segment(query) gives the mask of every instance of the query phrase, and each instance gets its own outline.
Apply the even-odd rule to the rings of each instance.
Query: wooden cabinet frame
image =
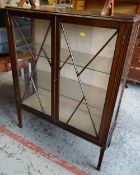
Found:
[[[6,7],[7,18],[7,22],[9,41],[10,45],[12,69],[14,85],[18,118],[19,122],[19,126],[22,127],[22,120],[21,107],[36,114],[42,117],[52,123],[93,143],[97,145],[101,148],[97,170],[100,170],[101,165],[104,153],[106,149],[110,144],[113,131],[116,124],[117,117],[125,83],[129,65],[131,60],[136,39],[138,32],[139,18],[132,16],[116,16],[106,17],[98,15],[85,14],[66,13],[61,13],[49,12],[31,9],[14,8]],[[116,29],[118,34],[115,49],[107,91],[102,117],[102,119],[98,137],[92,136],[59,121],[59,96],[60,76],[59,72],[60,58],[60,26],[63,22],[80,25],[98,27],[113,29]],[[15,16],[23,17],[27,17],[33,19],[40,19],[49,20],[51,25],[51,57],[52,61],[51,74],[51,99],[51,110],[52,108],[51,118],[40,112],[23,104],[22,104],[19,84],[17,63],[16,54],[15,40],[13,32],[13,20]],[[122,86],[119,85],[122,80]],[[113,115],[115,116],[113,120]],[[116,108],[116,111],[113,110]]]

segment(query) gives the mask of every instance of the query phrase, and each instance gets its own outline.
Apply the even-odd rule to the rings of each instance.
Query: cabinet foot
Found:
[[[110,147],[111,142],[111,138],[107,146]]]
[[[128,88],[128,81],[126,81],[125,88]]]
[[[18,124],[19,128],[23,128],[23,124],[21,123]]]
[[[20,117],[22,116],[18,117],[18,124],[19,128],[22,128],[23,126],[22,117]]]
[[[21,109],[18,109],[18,107],[17,108],[18,120],[18,124],[19,128],[22,128],[23,126],[22,118]],[[18,104],[16,105],[18,106]]]
[[[105,148],[101,148],[100,153],[98,164],[96,169],[99,171],[100,171],[101,166],[103,158],[105,152]]]

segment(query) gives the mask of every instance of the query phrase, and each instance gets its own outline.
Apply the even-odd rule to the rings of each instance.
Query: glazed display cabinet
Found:
[[[130,63],[138,31],[139,21],[139,17],[129,16],[102,16],[98,14],[89,13],[75,12],[69,9],[61,12],[55,11],[46,11],[44,7],[33,9],[28,9],[9,7],[6,8],[7,18],[7,24],[10,47],[12,66],[13,77],[17,108],[19,122],[19,126],[22,127],[22,120],[21,107],[32,112],[54,124],[95,144],[102,148],[101,149],[97,168],[99,171],[106,146],[109,146],[114,128],[115,128],[118,112],[128,71],[128,67]],[[22,30],[23,20],[28,21],[27,30]],[[24,68],[19,69],[20,61],[24,62]],[[17,53],[22,53],[23,57],[17,59]],[[20,47],[17,46],[20,41]],[[22,17],[22,25],[20,22]],[[32,37],[27,37],[29,35]]]

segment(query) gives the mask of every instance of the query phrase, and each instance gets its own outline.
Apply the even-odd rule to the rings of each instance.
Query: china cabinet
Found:
[[[52,123],[97,145],[101,148],[97,169],[100,169],[103,156],[107,146],[110,144],[113,131],[115,127],[119,108],[123,91],[125,85],[128,68],[131,60],[138,32],[140,20],[139,16],[129,15],[122,15],[118,14],[110,16],[106,16],[91,12],[81,12],[68,8],[63,9],[57,8],[49,11],[47,6],[43,6],[32,8],[7,7],[5,9],[7,16],[7,25],[13,77],[14,83],[19,126],[22,127],[22,118],[21,109],[23,108],[34,113]],[[23,19],[30,22],[31,40],[26,39],[26,31],[22,30],[19,19]],[[24,62],[25,67],[24,71],[21,67],[20,75],[18,65],[20,61]],[[19,36],[24,43],[18,48],[17,45]],[[24,59],[24,54],[29,54],[28,58]],[[19,53],[23,55],[17,59]]]

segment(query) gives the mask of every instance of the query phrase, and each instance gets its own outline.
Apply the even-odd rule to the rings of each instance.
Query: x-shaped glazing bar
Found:
[[[69,59],[71,56],[72,55],[69,55],[60,68],[60,71]]]
[[[51,68],[51,62],[45,49],[42,47],[42,50],[45,56],[45,57],[47,60]]]
[[[33,66],[33,71],[32,71],[29,79],[27,83],[27,86],[26,86],[24,94],[22,98],[21,102],[23,102],[25,96],[30,82],[34,73],[37,63],[41,53],[43,47],[45,43],[47,37],[50,30],[51,25],[49,23],[49,25],[46,32],[43,40],[40,48],[39,51],[38,55],[35,61],[35,64]],[[39,95],[37,91],[35,92],[38,94],[37,98]],[[40,101],[40,99],[37,100]]]
[[[77,106],[67,121],[66,124],[68,124],[71,119],[81,104],[83,102],[84,98],[85,97],[83,97],[80,102],[79,102]]]
[[[69,41],[64,28],[63,24],[61,22],[61,28],[64,35],[65,40],[70,54],[70,57],[72,61],[74,67],[77,77],[80,87],[81,91],[82,91],[83,97],[84,98],[87,109],[92,123],[96,136],[97,138],[98,135],[94,121],[92,118],[92,117],[88,103],[85,93],[83,87],[82,82],[80,78],[80,76],[78,76],[78,69],[73,56],[72,50],[70,46]]]
[[[79,77],[82,73],[91,63],[101,52],[108,44],[116,35],[118,32],[117,30],[109,39],[101,48],[95,55],[85,66],[78,74]]]
[[[44,110],[41,100],[41,99],[36,86],[32,77],[31,78],[31,79],[35,92],[36,95],[41,108],[42,112],[45,113]]]

